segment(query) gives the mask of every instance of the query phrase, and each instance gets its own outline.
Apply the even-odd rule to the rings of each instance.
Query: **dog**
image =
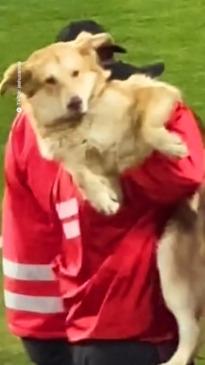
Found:
[[[85,196],[97,210],[106,214],[113,214],[117,212],[123,199],[119,182],[119,174],[128,168],[141,164],[155,150],[174,158],[182,158],[188,154],[187,148],[179,136],[166,130],[166,123],[176,103],[182,100],[181,92],[175,87],[142,75],[134,75],[125,81],[109,81],[110,72],[102,69],[99,64],[95,50],[101,46],[113,41],[109,34],[92,35],[82,32],[75,41],[66,43],[57,43],[35,52],[22,64],[21,74],[22,90],[22,107],[28,114],[37,138],[40,151],[45,158],[60,161],[72,175]],[[202,283],[204,279],[204,225],[202,217],[204,194],[198,193],[197,197],[185,201],[168,224],[159,244],[157,256],[163,295],[169,309],[175,315],[179,328],[179,347],[168,365],[186,365],[193,354],[198,340],[199,326],[195,311],[200,317],[200,308],[204,300],[198,293],[202,292]],[[0,86],[0,91],[2,95],[10,89],[15,89],[17,80],[17,65],[13,64],[5,73]],[[190,255],[195,258],[194,266],[198,271],[188,275],[187,269],[190,265]],[[199,242],[196,248],[192,244],[192,240]],[[190,335],[186,336],[185,328],[190,331]],[[195,302],[191,309],[190,302]],[[179,314],[177,308],[182,308]],[[195,220],[191,219],[194,214]]]
[[[75,180],[90,202],[97,210],[107,214],[116,213],[120,206],[122,197],[118,180],[118,175],[128,167],[138,164],[151,154],[154,149],[171,156],[182,157],[188,153],[186,147],[179,137],[167,130],[165,124],[176,102],[181,100],[181,94],[177,88],[143,75],[135,75],[124,81],[109,81],[110,73],[99,66],[95,49],[112,41],[110,35],[106,34],[91,35],[84,32],[74,41],[66,43],[57,43],[35,52],[21,65],[22,101],[23,108],[28,114],[36,134],[41,153],[46,158],[61,161],[73,176]],[[6,72],[0,86],[1,94],[5,93],[9,88],[16,88],[17,72],[17,65],[13,64]]]

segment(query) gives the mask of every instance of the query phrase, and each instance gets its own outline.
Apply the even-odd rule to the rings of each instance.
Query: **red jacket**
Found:
[[[187,145],[190,153],[188,157],[180,160],[169,159],[155,152],[141,167],[125,173],[122,179],[125,201],[120,211],[112,217],[107,217],[97,213],[85,202],[80,202],[79,212],[74,212],[71,218],[65,211],[59,215],[62,221],[64,230],[66,236],[72,236],[73,222],[77,222],[74,230],[81,231],[81,240],[71,240],[70,244],[63,245],[63,250],[55,264],[55,271],[60,281],[64,302],[68,312],[66,325],[69,341],[76,341],[90,339],[118,339],[133,338],[146,341],[159,342],[170,339],[176,339],[177,331],[175,320],[166,308],[160,290],[159,278],[156,263],[156,251],[157,243],[164,227],[174,208],[179,201],[195,191],[201,182],[203,176],[204,158],[203,145],[197,124],[191,111],[182,105],[178,105],[172,115],[168,124],[168,129],[179,134]],[[72,198],[74,191],[67,189],[69,179],[67,174],[61,169],[57,178],[53,192],[55,201],[66,201]]]
[[[60,317],[61,306],[53,302],[53,308],[59,313],[44,313],[49,297],[59,298],[58,288],[48,272],[38,265],[46,265],[61,251],[55,263],[55,269],[63,296],[67,314],[66,329],[69,340],[76,341],[83,339],[114,339],[133,338],[155,342],[176,338],[176,327],[175,320],[165,307],[160,291],[159,279],[156,264],[156,246],[162,230],[176,203],[181,199],[193,192],[201,182],[203,173],[203,147],[199,132],[191,112],[183,106],[178,106],[169,123],[169,129],[178,132],[188,145],[190,153],[189,157],[179,161],[168,159],[156,153],[139,169],[127,172],[122,178],[125,200],[123,207],[115,216],[106,217],[94,211],[87,202],[83,201],[72,181],[71,177],[62,169],[40,158],[35,143],[31,147],[31,130],[24,116],[19,118],[12,131],[9,144],[16,147],[7,150],[6,176],[7,190],[5,197],[4,222],[4,256],[7,260],[5,274],[6,301],[10,326],[17,335],[28,334],[38,337],[53,336],[57,334],[57,321]],[[29,296],[45,298],[44,305],[37,305],[38,312],[33,311],[36,307],[29,300]],[[20,304],[25,306],[23,310],[11,308]],[[20,300],[15,301],[14,293],[20,295]],[[26,272],[27,277],[21,277]],[[42,281],[42,274],[46,280]]]
[[[59,252],[62,239],[62,230],[57,216],[51,205],[52,188],[58,171],[58,166],[41,158],[38,151],[34,135],[26,117],[21,114],[16,119],[11,130],[6,150],[5,163],[5,189],[3,205],[3,263],[6,313],[9,327],[12,333],[20,337],[53,338],[65,337],[65,315],[57,281],[51,267],[51,262]]]

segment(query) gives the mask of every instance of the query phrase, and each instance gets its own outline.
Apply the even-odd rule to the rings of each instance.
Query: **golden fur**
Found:
[[[120,205],[122,198],[118,175],[126,169],[141,163],[155,150],[174,158],[181,158],[187,155],[187,148],[178,135],[169,132],[166,128],[166,123],[177,102],[181,100],[181,95],[178,89],[163,82],[157,81],[142,75],[135,75],[124,81],[108,81],[110,73],[102,69],[99,65],[95,50],[99,46],[112,41],[111,37],[107,34],[100,34],[93,36],[83,32],[75,41],[67,43],[57,43],[34,53],[22,65],[22,104],[23,108],[29,116],[38,140],[40,151],[45,158],[58,160],[63,163],[66,169],[71,172],[76,182],[94,207],[105,214],[112,214],[116,212]],[[158,252],[158,264],[162,285],[163,294],[169,308],[176,317],[180,331],[180,345],[175,357],[169,361],[169,365],[186,365],[196,346],[199,328],[192,310],[185,310],[192,308],[190,303],[196,303],[192,307],[199,309],[199,299],[197,294],[205,277],[202,261],[201,250],[192,245],[192,239],[201,236],[200,247],[204,244],[204,233],[201,228],[192,230],[192,237],[184,225],[182,230],[178,230],[183,214],[177,214],[169,225],[161,241]],[[17,76],[17,65],[12,65],[5,73],[0,88],[2,94],[11,88],[15,88]],[[68,107],[72,98],[77,96],[82,101],[80,109],[74,110]],[[201,261],[200,268],[195,276],[195,271],[189,267],[194,253],[194,268]],[[187,210],[194,211],[186,201],[185,205]],[[193,271],[193,275],[188,275],[187,270]],[[181,308],[179,316],[175,308]],[[188,290],[195,286],[196,292]],[[189,333],[189,337],[185,333],[185,327]]]
[[[121,198],[120,189],[117,183],[119,173],[126,168],[141,162],[155,150],[160,151],[174,157],[181,157],[187,154],[186,147],[177,135],[169,133],[166,129],[166,123],[175,104],[181,98],[180,93],[176,88],[141,75],[132,76],[126,81],[106,81],[111,73],[104,70],[98,65],[95,48],[110,41],[110,36],[106,34],[92,36],[83,32],[76,41],[68,43],[57,43],[36,52],[22,65],[22,90],[24,97],[22,102],[24,110],[28,113],[36,133],[41,151],[44,157],[61,161],[72,174],[80,187],[95,208],[107,214],[112,214],[118,210]],[[17,69],[16,65],[12,65],[5,74],[1,86],[1,93],[5,92],[8,88],[16,86]],[[80,116],[66,107],[72,97],[77,95],[83,101]]]
[[[201,319],[204,314],[205,298],[205,200],[205,187],[202,187],[190,200],[184,201],[178,208],[170,221],[169,221],[158,245],[157,260],[163,296],[168,307],[175,317],[178,325],[179,335],[179,342],[177,350],[172,357],[165,365],[185,365],[189,364],[196,353],[199,344],[202,338],[200,338],[201,330]]]

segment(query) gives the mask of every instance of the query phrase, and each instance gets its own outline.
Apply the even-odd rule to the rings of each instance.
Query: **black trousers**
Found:
[[[176,349],[176,345],[164,344],[158,347],[147,343],[141,343],[134,341],[97,341],[95,342],[82,344],[73,346],[73,365],[157,365],[168,360],[172,355]]]
[[[22,341],[30,360],[37,365],[157,365],[168,360],[175,350],[175,345],[165,344],[157,347],[157,346],[146,343],[141,343],[134,341],[91,341],[73,345],[69,345],[66,340],[40,340],[25,338]]]
[[[155,347],[150,346],[145,344],[139,344],[135,342],[121,342],[117,341],[107,342],[102,341],[91,344],[74,345],[73,350],[73,359],[74,365],[159,365],[159,359],[158,354]]]
[[[50,340],[39,340],[31,338],[23,338],[22,341],[25,349],[31,361],[32,362],[37,365],[72,365],[71,349],[67,341],[62,339]]]

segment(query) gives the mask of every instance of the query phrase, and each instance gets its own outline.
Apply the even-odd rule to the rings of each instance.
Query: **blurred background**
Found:
[[[161,60],[165,62],[166,68],[163,78],[181,88],[187,101],[205,121],[205,56],[205,0],[199,0],[103,0],[48,0],[44,1],[36,0],[0,0],[0,78],[7,66],[16,61],[22,61],[34,50],[52,42],[60,29],[72,20],[93,19],[102,23],[108,31],[112,32],[115,39],[127,48],[128,54],[122,58],[137,65]],[[2,291],[0,287],[0,365],[17,364],[22,365],[29,364],[18,341],[9,335],[4,321]],[[10,125],[16,113],[16,98],[8,96],[0,99],[0,198],[2,197],[3,185],[3,152]],[[202,350],[202,358],[197,360],[199,365],[205,364]]]

